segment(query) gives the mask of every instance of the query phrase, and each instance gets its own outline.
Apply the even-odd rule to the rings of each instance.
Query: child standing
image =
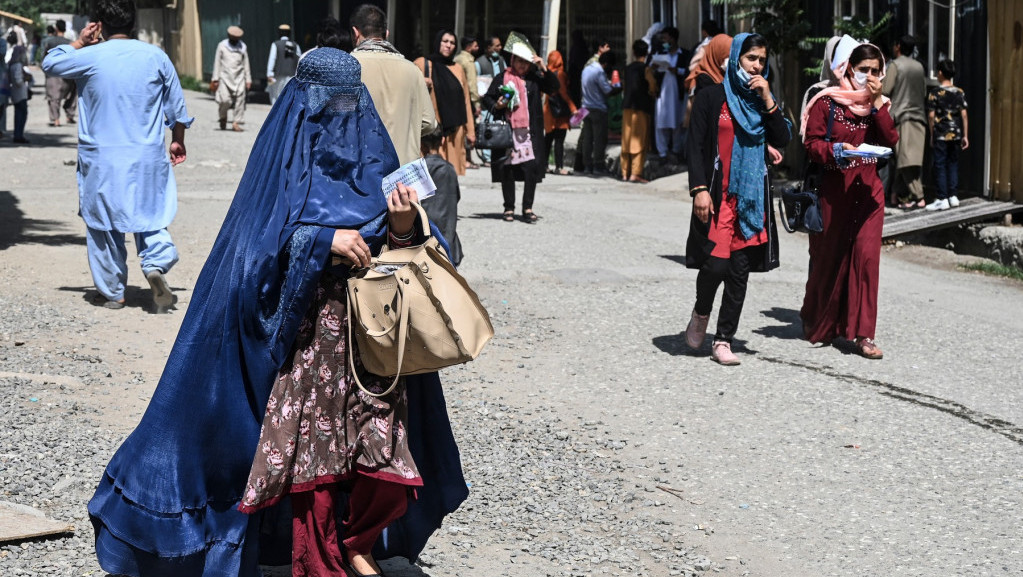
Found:
[[[937,198],[924,208],[929,211],[945,210],[959,206],[959,200],[956,195],[958,183],[958,161],[960,149],[965,150],[969,147],[967,105],[963,91],[954,85],[952,81],[955,74],[955,64],[948,59],[940,61],[937,68],[938,86],[930,89],[927,100],[928,122],[930,129],[934,160],[934,171],[937,189]],[[961,119],[962,125],[957,122],[957,117]]]
[[[457,218],[457,205],[460,199],[460,190],[455,170],[452,164],[445,160],[440,153],[444,140],[443,133],[439,129],[431,133],[421,135],[421,150],[431,177],[437,187],[436,195],[420,201],[431,222],[435,224],[450,246],[450,262],[457,267],[460,263],[463,255],[460,242],[456,232]]]
[[[648,67],[645,62],[648,52],[648,44],[642,40],[636,40],[632,47],[633,61],[625,68],[622,130],[621,167],[623,180],[636,183],[644,183],[649,182],[642,177],[648,142],[650,138],[650,126],[655,104],[656,86],[652,68]]]

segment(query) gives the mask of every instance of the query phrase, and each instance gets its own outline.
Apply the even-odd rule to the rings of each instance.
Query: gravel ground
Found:
[[[549,177],[540,187],[535,208],[541,219],[536,225],[501,222],[500,192],[484,171],[471,171],[462,181],[459,229],[466,255],[462,270],[490,311],[498,334],[478,361],[443,372],[451,416],[472,493],[434,538],[417,565],[388,563],[390,576],[701,575],[1023,575],[1020,538],[1023,455],[1023,366],[1018,361],[1023,324],[1021,284],[957,271],[958,256],[925,247],[887,248],[883,256],[879,340],[887,359],[869,363],[841,347],[811,347],[799,338],[798,310],[806,275],[805,236],[782,238],[782,270],[753,277],[739,338],[743,366],[727,369],[706,361],[708,351],[686,352],[679,336],[691,305],[695,275],[681,266],[689,207],[681,175],[642,186],[572,177]],[[214,105],[207,97],[189,94],[189,107],[199,119],[189,132],[189,161],[177,170],[181,206],[172,231],[184,257],[168,278],[180,297],[179,310],[165,316],[149,314],[144,280],[133,271],[126,309],[111,312],[86,305],[91,289],[73,188],[74,139],[65,131],[46,128],[41,106],[30,112],[30,138],[48,145],[17,149],[1,143],[8,184],[0,184],[0,422],[0,500],[38,508],[51,518],[75,524],[74,536],[0,545],[3,575],[103,575],[94,559],[85,505],[111,453],[137,422],[158,379],[196,277],[221,222],[266,106],[250,107],[248,132],[238,135],[216,131]]]

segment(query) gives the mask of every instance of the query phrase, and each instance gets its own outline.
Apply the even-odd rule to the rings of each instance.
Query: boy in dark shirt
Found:
[[[457,267],[462,259],[462,248],[456,231],[457,219],[457,205],[460,199],[460,189],[454,167],[439,154],[443,141],[443,134],[439,128],[431,133],[424,133],[421,137],[421,151],[432,179],[437,187],[436,194],[420,201],[429,219],[438,228],[450,247],[450,261]]]
[[[964,150],[969,147],[967,105],[963,91],[953,85],[952,80],[955,74],[955,64],[948,59],[940,61],[937,68],[938,86],[930,89],[926,103],[934,157],[934,169],[937,188],[937,198],[925,208],[930,211],[943,210],[959,206],[959,200],[956,195],[958,183],[958,159],[960,149]],[[957,120],[958,116],[962,122],[961,128]]]
[[[645,62],[649,50],[645,41],[638,40],[633,43],[632,49],[633,61],[625,68],[622,131],[621,163],[622,179],[629,182],[640,183],[648,182],[642,175],[650,134],[651,118],[654,112],[654,96],[657,92],[652,70]]]

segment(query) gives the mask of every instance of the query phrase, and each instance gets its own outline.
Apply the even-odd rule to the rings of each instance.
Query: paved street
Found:
[[[744,364],[726,368],[685,350],[681,335],[693,304],[696,274],[682,266],[690,208],[684,174],[643,185],[551,175],[538,187],[535,225],[502,222],[500,190],[481,169],[462,178],[459,231],[466,256],[461,269],[492,314],[497,335],[478,361],[441,374],[472,495],[431,542],[419,566],[385,565],[397,576],[586,575],[864,576],[1021,575],[1023,567],[1023,284],[957,270],[967,258],[927,247],[886,247],[882,259],[878,340],[886,359],[868,362],[844,347],[817,347],[802,341],[798,315],[807,273],[806,236],[782,237],[782,268],[752,277],[737,348]],[[220,132],[211,98],[189,92],[189,109],[198,119],[187,135],[188,161],[177,169],[180,209],[171,231],[183,256],[168,278],[181,300],[171,315],[150,315],[148,288],[131,254],[128,307],[117,312],[88,305],[92,290],[75,190],[75,139],[71,128],[47,128],[43,99],[32,99],[26,148],[0,141],[0,430],[0,500],[28,505],[76,526],[75,536],[0,546],[0,575],[103,575],[94,559],[85,505],[112,451],[137,423],[158,379],[199,273],[237,184],[267,106],[251,105],[245,133]]]

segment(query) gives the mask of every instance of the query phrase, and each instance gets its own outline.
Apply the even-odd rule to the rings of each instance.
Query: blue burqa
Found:
[[[233,202],[194,290],[190,305],[157,388],[139,425],[113,456],[87,509],[96,530],[96,550],[101,567],[109,573],[148,577],[258,577],[258,563],[286,562],[290,557],[290,522],[285,511],[272,509],[250,516],[237,510],[256,449],[266,404],[278,369],[287,358],[322,271],[328,266],[334,228],[358,229],[375,252],[385,240],[387,202],[380,188],[382,177],[398,167],[396,152],[361,80],[359,62],[342,51],[320,47],[302,60],[296,78],[283,89],[257,138]],[[425,485],[405,515],[386,530],[375,550],[379,558],[401,555],[414,560],[442,519],[466,498],[467,492],[438,377],[434,374],[408,378],[410,448]]]

